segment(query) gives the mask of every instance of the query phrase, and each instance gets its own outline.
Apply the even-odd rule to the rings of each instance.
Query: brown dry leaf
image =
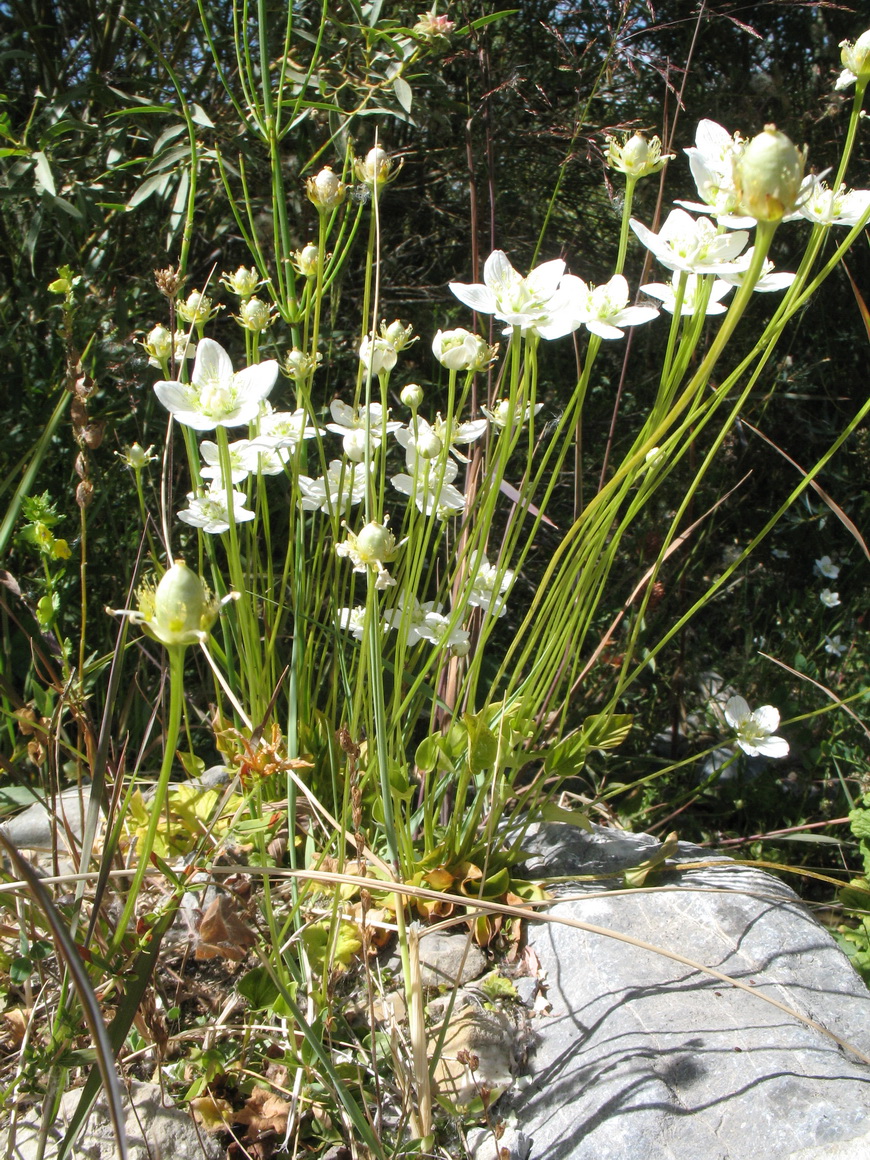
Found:
[[[221,894],[216,897],[207,909],[198,927],[198,940],[195,952],[195,960],[208,960],[218,957],[224,957],[239,963],[245,958],[249,948],[256,944],[257,937],[253,930],[240,918],[231,898],[227,895]]]
[[[290,1105],[286,1100],[265,1088],[255,1087],[242,1110],[235,1113],[233,1117],[235,1123],[248,1125],[244,1139],[254,1142],[267,1133],[282,1135],[286,1132]]]
[[[190,1106],[196,1119],[207,1132],[214,1133],[226,1131],[234,1118],[232,1106],[227,1100],[207,1094],[190,1100]]]
[[[4,1034],[4,1046],[14,1050],[20,1047],[25,1035],[31,1010],[22,1008],[14,1008],[3,1012]]]

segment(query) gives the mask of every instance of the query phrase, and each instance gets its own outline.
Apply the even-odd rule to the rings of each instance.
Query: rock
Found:
[[[467,1133],[469,1160],[526,1160],[529,1154],[531,1143],[525,1133],[512,1126],[506,1126],[496,1143],[493,1131],[488,1128],[473,1129]]]
[[[65,790],[55,799],[56,811],[50,810],[51,802],[46,805],[36,802],[0,826],[0,830],[16,848],[24,850],[51,851],[56,837],[58,851],[69,852],[68,833],[72,834],[77,848],[80,843],[83,830],[83,814],[87,809],[90,798],[90,786],[80,789],[76,787]]]
[[[469,943],[466,933],[452,933],[445,931],[424,931],[419,941],[419,950],[422,984],[427,987],[462,985],[479,977],[486,970],[487,962],[485,955],[475,943]],[[401,978],[401,963],[397,953],[393,953],[388,963],[397,978]]]
[[[216,1141],[199,1131],[188,1113],[172,1106],[164,1107],[161,1089],[158,1085],[133,1081],[129,1085],[130,1094],[124,1101],[129,1160],[152,1160],[156,1157],[179,1160],[218,1160],[225,1152]],[[101,1096],[96,1103],[90,1117],[71,1154],[74,1160],[116,1160],[117,1154],[114,1136],[105,1098]],[[65,1133],[65,1125],[76,1108],[81,1090],[75,1089],[63,1094],[58,1122],[51,1129],[45,1157],[49,1160],[57,1155],[58,1147]],[[24,1122],[17,1125],[16,1144],[11,1155],[15,1160],[36,1160],[39,1127],[34,1122]]]
[[[865,1056],[870,1056],[870,994],[830,935],[812,919],[793,892],[775,877],[715,858],[712,865],[680,873],[666,870],[653,881],[672,889],[653,893],[618,891],[621,880],[581,882],[568,888],[574,899],[555,902],[549,915],[590,923],[672,951],[738,979],[752,988],[753,995],[646,949],[553,922],[530,925],[528,941],[544,969],[551,1014],[532,1021],[538,1040],[530,1058],[531,1083],[508,1092],[495,1111],[516,1121],[532,1140],[531,1160],[856,1160],[870,1155],[870,1067],[819,1030],[762,1000],[767,995],[839,1036]],[[536,874],[615,874],[650,857],[659,846],[654,838],[596,829],[591,835],[565,825],[534,826],[523,846],[531,852],[527,870]],[[708,852],[680,842],[676,861],[712,861]]]
[[[494,1102],[513,1082],[515,1027],[510,1017],[500,1010],[489,1010],[472,1003],[453,1012],[444,1035],[440,1054],[434,1069],[433,1078],[437,1091],[460,1107],[467,1106],[480,1096],[482,1087],[489,1091],[489,1098]],[[433,1054],[438,1042],[440,1029],[436,1027],[430,1035],[429,1054]]]

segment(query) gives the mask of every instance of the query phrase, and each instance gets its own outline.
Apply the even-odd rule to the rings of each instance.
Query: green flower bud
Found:
[[[203,641],[217,616],[218,606],[203,580],[180,560],[174,562],[161,579],[156,589],[142,588],[139,593],[139,620],[146,633],[168,647],[183,646]]]
[[[777,222],[795,211],[800,192],[806,160],[806,149],[799,150],[786,135],[778,131],[774,125],[767,125],[763,131],[749,142],[734,163],[734,183],[739,201],[739,211],[763,222]]]

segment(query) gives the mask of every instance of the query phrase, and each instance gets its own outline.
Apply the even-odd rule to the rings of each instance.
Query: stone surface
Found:
[[[814,921],[787,885],[769,875],[719,858],[713,866],[684,872],[666,871],[654,879],[671,890],[641,893],[618,890],[620,879],[570,884],[572,899],[554,903],[549,914],[593,924],[672,951],[737,978],[753,988],[753,995],[648,950],[553,922],[530,927],[528,941],[545,971],[550,1014],[531,1021],[538,1038],[530,1059],[531,1084],[510,1090],[497,1106],[532,1139],[530,1160],[833,1160],[865,1160],[870,1154],[870,1066],[843,1050],[826,1035],[760,999],[765,994],[824,1026],[868,1056],[870,1052],[870,994],[827,932]],[[568,826],[548,825],[535,828],[525,843],[530,875],[615,874],[653,855],[659,846],[654,838],[599,829],[590,835]],[[709,860],[708,852],[681,843],[676,861]]]
[[[130,1085],[130,1098],[125,1099],[127,1145],[130,1160],[216,1160],[225,1153],[217,1142],[199,1131],[188,1113],[174,1107],[163,1107],[161,1088],[157,1085],[132,1081]],[[102,1095],[97,1101],[90,1117],[72,1153],[73,1160],[117,1160],[117,1150],[105,1099]],[[45,1156],[47,1160],[57,1155],[58,1146],[65,1133],[65,1125],[77,1106],[80,1090],[72,1090],[63,1095],[58,1123],[52,1126]],[[18,1123],[15,1146],[9,1155],[16,1160],[36,1160],[38,1127],[35,1122]]]
[[[462,985],[479,977],[487,967],[487,958],[476,944],[470,943],[466,933],[453,933],[446,931],[424,931],[419,943],[419,951],[422,984],[427,987]],[[394,952],[391,956],[388,964],[397,978],[401,978],[401,965],[398,953]]]

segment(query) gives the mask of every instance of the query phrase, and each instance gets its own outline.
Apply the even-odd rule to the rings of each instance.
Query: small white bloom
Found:
[[[779,710],[767,704],[751,712],[744,697],[732,696],[725,705],[725,720],[736,732],[736,740],[739,747],[749,756],[763,756],[773,758],[785,757],[789,751],[788,742],[783,738],[773,735],[779,725],[780,717]]]
[[[337,512],[346,514],[351,507],[361,502],[366,494],[365,470],[337,459],[330,462],[326,475],[315,479],[300,475],[298,479],[300,494],[300,506],[305,510],[319,510],[329,513]]]
[[[847,40],[840,42],[841,52],[841,62],[844,68],[836,84],[837,90],[843,90],[860,79],[866,81],[870,78],[870,29],[858,37],[854,44]]]
[[[198,344],[191,381],[188,385],[177,381],[159,381],[153,387],[162,404],[174,415],[177,421],[196,430],[209,432],[218,426],[231,427],[248,424],[257,417],[261,403],[272,390],[278,373],[278,362],[270,360],[234,373],[229,355],[218,343],[206,338]]]
[[[149,333],[142,345],[149,356],[149,365],[161,370],[168,362],[172,353],[172,340],[169,330],[162,326],[156,326]],[[180,364],[186,359],[193,358],[196,350],[196,345],[191,339],[188,333],[183,330],[176,330],[174,344],[174,355],[176,363]]]
[[[840,657],[844,655],[847,650],[848,646],[843,644],[841,640],[841,636],[838,634],[832,637],[825,635],[825,651],[833,656]]]
[[[321,213],[328,213],[340,206],[347,196],[347,188],[344,182],[335,174],[330,166],[325,166],[317,175],[306,179],[306,192],[308,197]]]
[[[286,354],[282,369],[284,374],[293,381],[302,383],[311,377],[322,361],[322,354],[318,352],[315,357],[294,348]]]
[[[800,149],[783,133],[770,124],[748,143],[734,162],[734,182],[739,198],[739,210],[759,221],[779,222],[799,209],[807,152],[806,148]]]
[[[373,402],[366,413],[365,403],[355,408],[337,399],[330,402],[330,411],[333,421],[326,424],[326,430],[342,436],[343,440],[343,450],[348,457],[356,462],[362,462],[365,455],[365,431],[368,419],[370,442],[373,450],[379,447],[384,433],[391,433],[396,431],[403,425],[398,421],[389,420],[389,410],[385,414],[381,403]]]
[[[381,338],[395,349],[399,353],[417,341],[417,337],[413,335],[413,325],[404,326],[398,318],[388,325],[384,319],[380,324],[379,333]]]
[[[815,561],[815,569],[823,578],[834,580],[839,576],[840,571],[840,567],[834,564],[828,554]]]
[[[819,598],[825,607],[830,608],[835,608],[841,604],[841,600],[838,592],[825,588],[819,593]]]
[[[257,470],[258,458],[256,447],[250,440],[238,440],[228,446],[231,471],[231,482],[235,484],[240,483]],[[219,446],[213,442],[204,439],[200,444],[200,452],[206,464],[201,472],[202,478],[218,481],[222,479]]]
[[[681,306],[681,316],[692,316],[700,304],[700,296],[706,282],[696,275],[690,273],[686,279]],[[667,283],[651,283],[643,285],[639,288],[651,296],[661,300],[663,310],[671,314],[675,311],[677,303],[676,285],[672,281]],[[704,315],[724,314],[727,308],[721,301],[734,287],[728,282],[718,278],[712,284]]]
[[[557,259],[539,265],[525,278],[514,269],[503,251],[495,250],[484,264],[484,284],[449,283],[449,287],[456,297],[471,309],[484,314],[491,314],[508,324],[509,328],[518,327],[523,332],[539,333],[542,327],[547,330],[546,338],[554,338],[570,332],[570,328],[562,329],[551,305],[557,293],[565,268],[564,261]]]
[[[523,405],[521,401],[518,401],[512,413],[509,399],[503,398],[495,401],[491,410],[484,406],[480,408],[493,425],[502,428],[509,426],[516,427],[524,425],[531,417],[532,413],[537,414],[543,409],[544,403],[535,404],[534,409],[529,405]]]
[[[449,451],[458,458],[464,458],[457,448],[461,445],[467,445],[479,439],[485,434],[487,427],[487,419],[473,420],[452,424],[448,431],[448,425],[439,412],[433,426],[424,418],[417,415],[408,426],[399,425],[395,432],[396,441],[406,450],[406,463],[409,469],[414,470],[417,459],[433,459],[438,457],[449,437]],[[455,472],[448,482],[455,478]]]
[[[661,154],[661,139],[657,135],[648,140],[640,131],[627,138],[620,144],[615,137],[607,137],[608,148],[605,155],[605,162],[612,168],[635,180],[658,172],[668,160],[673,159],[674,154]]]
[[[790,554],[787,550],[775,548],[774,547],[771,551],[772,556],[778,559],[790,559]]]
[[[507,569],[500,571],[497,565],[490,564],[483,551],[470,553],[468,564],[468,576],[470,580],[470,587],[466,598],[469,605],[481,608],[485,611],[490,611],[493,616],[499,618],[506,614],[506,595],[514,580],[514,572]]]
[[[364,635],[366,610],[365,606],[360,605],[352,608],[346,607],[337,609],[337,620],[340,628],[351,633],[355,639],[361,641]]]
[[[291,256],[291,260],[294,268],[300,275],[310,277],[316,274],[318,262],[318,248],[314,243],[310,243],[299,250],[294,251]]]
[[[395,609],[385,611],[383,618],[384,624],[387,628],[394,629],[403,637],[408,645],[414,644],[424,639],[431,639],[426,626],[426,617],[433,613],[439,615],[442,605],[431,601],[422,603],[413,595],[408,598],[403,594],[399,596]]]
[[[711,220],[705,217],[694,219],[682,209],[674,209],[668,216],[657,235],[635,219],[630,219],[630,226],[641,241],[665,267],[671,270],[702,274],[716,274],[728,271],[748,241],[749,235],[746,229],[720,234]]]
[[[745,141],[737,134],[731,135],[722,125],[706,119],[699,122],[696,132],[695,146],[685,150],[690,162],[690,168],[703,203],[680,201],[676,203],[683,208],[703,213],[713,213],[721,223],[731,227],[753,226],[755,219],[733,216],[738,204],[738,197],[733,178],[733,163],[745,146]]]
[[[158,456],[152,454],[155,448],[151,444],[147,449],[143,449],[137,441],[126,447],[124,453],[115,451],[115,455],[119,456],[129,468],[136,472],[141,471],[152,462],[157,460]]]
[[[177,303],[176,308],[178,316],[184,321],[190,325],[204,326],[207,322],[216,316],[222,308],[221,306],[213,306],[211,299],[200,291],[194,290],[188,295],[187,299]]]
[[[239,324],[244,328],[254,333],[259,333],[268,328],[272,320],[272,307],[257,297],[252,297],[242,302],[238,316],[234,316]]]
[[[458,472],[458,465],[451,459],[439,462],[416,456],[412,474],[401,473],[392,477],[390,482],[395,489],[413,498],[419,511],[428,516],[434,512],[439,519],[443,520],[465,511],[466,498],[452,483]]]
[[[793,272],[774,272],[774,265],[769,259],[765,259],[760,275],[753,288],[754,292],[777,292],[785,289],[792,284],[796,276]],[[754,251],[754,245],[736,260],[733,270],[721,272],[720,278],[732,285],[739,285],[743,282],[745,275],[749,268]]]
[[[260,421],[260,430],[257,441],[260,445],[291,450],[295,449],[303,439],[310,439],[326,433],[323,429],[308,424],[306,412],[301,408],[291,413],[287,412],[273,411],[267,403]]]
[[[425,614],[422,624],[418,626],[417,630],[420,636],[441,648],[448,648],[456,655],[467,655],[470,639],[470,633],[457,625],[451,629],[450,624],[451,618],[433,610]]]
[[[191,526],[200,528],[208,534],[221,534],[230,529],[230,497],[226,490],[210,489],[198,497],[195,493],[188,493],[188,507],[178,513],[178,518]],[[236,524],[255,519],[255,513],[245,508],[246,498],[245,493],[235,490],[230,493],[232,498],[233,520]]]
[[[621,275],[614,275],[605,285],[590,287],[580,279],[572,275],[566,275],[562,280],[559,293],[560,302],[564,301],[560,318],[566,314],[571,317],[572,330],[583,324],[588,331],[605,339],[620,339],[624,337],[623,327],[639,325],[650,321],[658,316],[658,310],[651,306],[628,306],[629,290],[627,280]],[[544,329],[541,337],[548,337]]]
[[[865,216],[870,208],[870,190],[847,190],[844,183],[835,191],[813,174],[804,180],[804,189],[802,193],[802,204],[799,210],[800,215],[810,221],[827,226],[838,225],[853,227]]]

